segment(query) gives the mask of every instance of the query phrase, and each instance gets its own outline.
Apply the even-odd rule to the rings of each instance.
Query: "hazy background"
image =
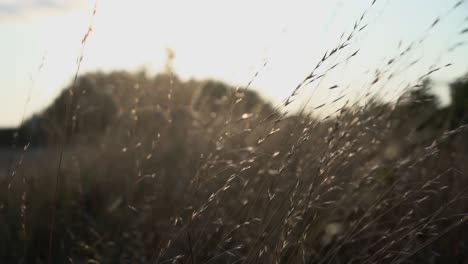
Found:
[[[24,111],[25,117],[46,107],[70,81],[75,73],[81,47],[81,41],[91,22],[93,31],[86,43],[81,72],[120,69],[138,70],[144,68],[151,72],[164,70],[167,47],[175,52],[174,71],[182,78],[213,78],[244,86],[260,71],[251,86],[276,104],[289,95],[295,87],[311,70],[326,50],[337,44],[341,33],[350,31],[363,12],[370,6],[370,0],[290,1],[147,1],[98,1],[96,14],[92,22],[91,15],[96,1],[23,0],[15,1],[1,0],[0,5],[0,73],[0,126],[14,126],[20,124]],[[402,88],[402,83],[414,80],[435,65],[453,63],[449,70],[440,71],[432,75],[443,101],[449,100],[445,88],[448,82],[461,75],[468,69],[468,60],[461,54],[466,54],[466,45],[447,53],[450,47],[465,40],[468,34],[459,34],[467,18],[468,6],[464,5],[454,11],[450,11],[457,1],[423,0],[380,0],[368,11],[363,24],[370,24],[355,38],[345,56],[360,48],[358,56],[330,73],[320,85],[324,87],[342,83],[349,89],[321,90],[313,94],[310,106],[341,95],[358,96],[363,84],[373,80],[375,70],[386,65],[387,61],[401,52],[410,42],[425,38],[420,47],[411,55],[411,59],[423,58],[410,71],[397,74],[395,79],[386,83],[384,97],[392,98],[391,94]],[[428,32],[429,26],[440,16],[440,22]],[[306,94],[317,88],[313,86],[302,92]]]

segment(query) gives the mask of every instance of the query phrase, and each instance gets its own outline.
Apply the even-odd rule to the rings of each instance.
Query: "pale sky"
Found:
[[[164,69],[166,47],[175,51],[174,69],[181,78],[213,78],[244,87],[260,69],[251,86],[277,105],[307,76],[326,51],[334,48],[343,32],[349,33],[360,16],[370,5],[373,0],[295,0],[285,1],[263,0],[240,0],[232,1],[210,0],[189,1],[177,0],[164,1],[154,0],[102,0],[97,2],[97,12],[93,21],[93,30],[87,40],[80,72],[120,69],[138,70],[144,67],[155,73]],[[314,83],[301,89],[297,102],[303,104],[311,97],[309,107],[331,102],[341,96],[358,97],[364,93],[378,70],[384,73],[387,68],[394,70],[392,80],[375,84],[376,92],[391,100],[407,84],[431,69],[431,65],[441,66],[450,63],[454,64],[432,75],[440,88],[437,92],[447,97],[443,89],[449,81],[468,71],[467,46],[463,45],[449,52],[451,46],[468,39],[468,34],[460,34],[468,25],[468,2],[449,12],[458,0],[377,0],[364,18],[362,25],[370,24],[352,40],[350,45],[330,59],[323,69],[343,60],[359,49],[359,53],[348,62],[341,64],[328,74],[318,86]],[[95,0],[0,0],[0,126],[17,126],[23,118],[46,107],[71,80],[76,71],[82,40],[89,26]],[[387,66],[388,60],[397,57],[412,41],[424,40],[394,65]],[[441,19],[434,28],[427,30],[439,15]],[[403,67],[420,58],[410,69]],[[327,89],[333,85],[339,85],[335,90]]]

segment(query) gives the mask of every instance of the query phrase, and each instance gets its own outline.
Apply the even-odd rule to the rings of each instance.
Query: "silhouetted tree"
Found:
[[[95,80],[87,76],[84,76],[79,78],[75,86],[64,90],[58,98],[54,102],[44,113],[42,119],[47,127],[49,138],[55,138],[57,143],[69,136],[65,140],[70,141],[78,136],[95,137],[103,132],[113,120],[117,112],[117,107],[112,97],[104,92],[104,90],[97,86]]]
[[[451,128],[453,129],[461,125],[468,123],[468,73],[462,77],[450,84],[451,100],[451,108],[452,112],[451,121]]]

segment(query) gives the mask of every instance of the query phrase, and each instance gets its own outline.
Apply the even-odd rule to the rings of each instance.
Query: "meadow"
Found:
[[[251,91],[233,88],[216,81],[179,81],[176,76],[164,74],[149,77],[144,73],[113,72],[89,74],[80,77],[73,88],[73,97],[68,88],[36,121],[42,136],[25,148],[19,147],[3,156],[15,156],[2,177],[0,255],[3,263],[162,263],[462,263],[466,260],[467,214],[467,159],[466,104],[456,105],[459,100],[444,108],[437,107],[437,98],[429,93],[429,82],[403,96],[398,104],[386,104],[373,101],[362,107],[343,107],[336,116],[324,119],[307,114],[285,115]],[[466,91],[468,82],[463,78],[452,84],[453,91]],[[73,114],[72,123],[65,116],[67,105]]]
[[[350,49],[351,43],[365,28],[364,13],[348,34],[326,52],[316,66],[280,105],[273,104],[249,87],[237,87],[215,80],[181,80],[168,64],[166,73],[117,71],[80,74],[78,65],[76,77],[46,110],[23,122],[21,127],[0,132],[0,263],[330,263],[468,263],[468,73],[450,83],[450,102],[443,106],[433,91],[432,73],[450,68],[449,63],[432,68],[405,87],[394,87],[403,91],[393,100],[383,100],[379,94],[365,93],[358,101],[341,96],[319,105],[291,112],[284,109],[296,102],[307,85],[318,83],[334,69],[358,56],[359,50]],[[417,64],[406,59],[424,40],[411,44],[385,63],[363,90],[392,83],[392,78]],[[343,104],[332,114],[318,114],[321,108],[339,102]],[[84,46],[91,30],[82,38]],[[334,86],[319,88],[333,90],[340,87]],[[438,18],[429,29],[440,23]]]

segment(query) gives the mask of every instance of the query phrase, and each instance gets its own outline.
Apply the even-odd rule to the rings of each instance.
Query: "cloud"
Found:
[[[83,5],[85,1],[71,0],[0,0],[0,19],[8,19],[21,17],[25,17],[29,16],[43,13],[45,11],[66,11],[71,10]]]

